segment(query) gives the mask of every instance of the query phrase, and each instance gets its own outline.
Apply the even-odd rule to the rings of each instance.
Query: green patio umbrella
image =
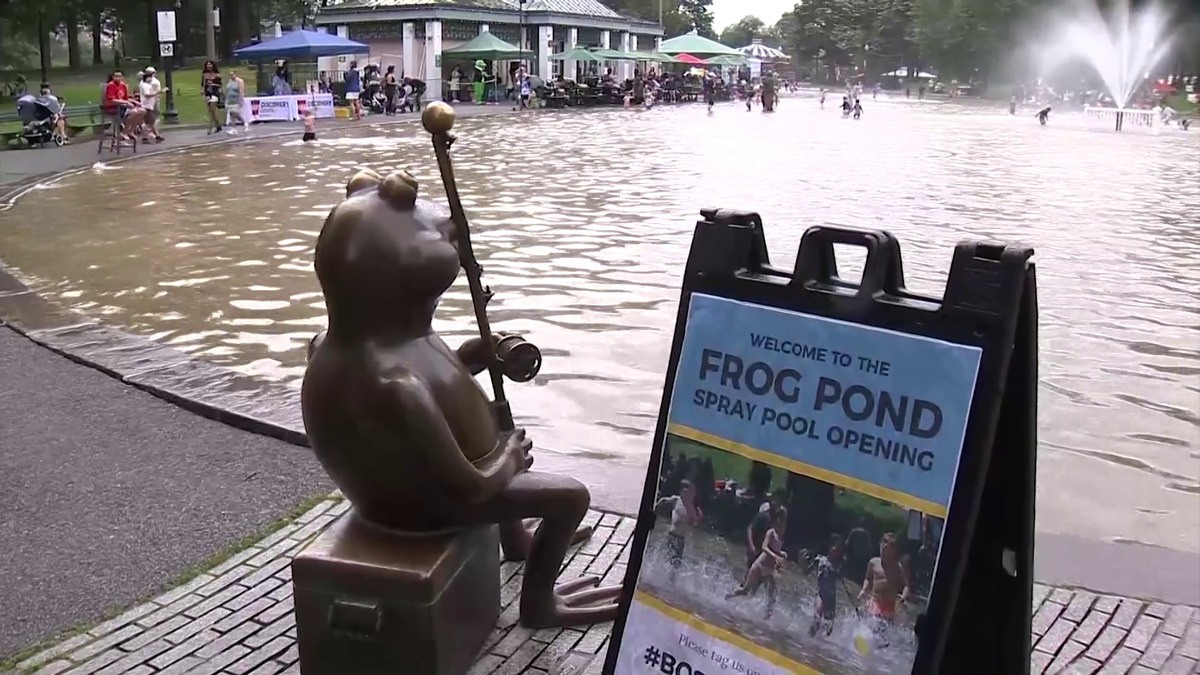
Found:
[[[606,60],[604,57],[598,56],[596,52],[581,47],[577,47],[568,51],[554,54],[549,57],[553,60],[590,62],[600,62]]]
[[[732,67],[738,67],[748,64],[748,59],[743,56],[723,55],[705,59],[705,62],[710,65]]]
[[[602,60],[607,61],[634,60],[631,52],[625,52],[609,49],[596,49],[591,52]]]
[[[658,50],[661,53],[677,54],[684,53],[702,57],[725,55],[741,55],[738,51],[715,41],[699,35],[693,30],[687,34],[675,37],[665,41],[661,44]]]
[[[532,58],[533,54],[528,50],[522,50],[517,46],[497,38],[490,32],[483,32],[475,38],[463,44],[444,50],[443,55],[445,59],[472,61],[479,59],[488,60],[511,60]]]
[[[638,61],[646,61],[654,63],[669,63],[675,61],[674,57],[658,52],[636,51],[629,54]]]

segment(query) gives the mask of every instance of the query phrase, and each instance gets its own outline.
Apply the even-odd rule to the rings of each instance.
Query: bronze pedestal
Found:
[[[395,675],[462,675],[467,672],[493,628],[499,612],[499,534],[496,526],[477,527],[451,534],[410,536],[390,533],[364,524],[350,511],[293,560],[292,569],[300,661],[304,675]]]

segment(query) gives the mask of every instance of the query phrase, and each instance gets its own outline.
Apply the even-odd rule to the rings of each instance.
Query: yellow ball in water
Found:
[[[871,644],[867,637],[861,634],[854,636],[854,643],[855,647],[860,654],[867,657],[871,651]]]

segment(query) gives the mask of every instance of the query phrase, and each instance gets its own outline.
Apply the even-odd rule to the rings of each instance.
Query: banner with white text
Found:
[[[700,294],[692,294],[671,400],[654,507],[656,521],[641,555],[635,594],[622,633],[615,675],[744,673],[754,675],[783,674],[911,673],[917,647],[914,626],[930,595],[983,350],[976,347]]]

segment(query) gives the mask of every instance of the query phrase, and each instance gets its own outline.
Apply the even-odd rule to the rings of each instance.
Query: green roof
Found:
[[[520,48],[497,37],[489,31],[485,31],[466,43],[442,51],[445,57],[470,60],[477,59],[493,60],[511,58],[520,58],[523,52]],[[530,52],[526,51],[524,55],[529,56]]]

